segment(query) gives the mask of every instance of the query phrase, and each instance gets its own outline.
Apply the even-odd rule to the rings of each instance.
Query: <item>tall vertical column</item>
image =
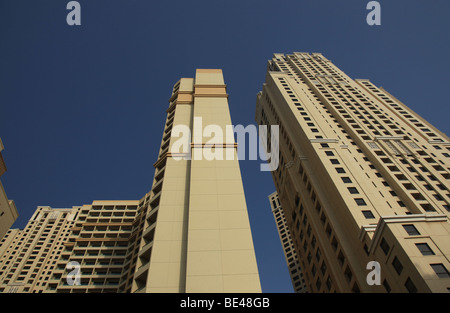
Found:
[[[211,69],[198,69],[196,73],[194,98],[192,152],[189,200],[189,221],[188,234],[186,292],[260,292],[261,290],[242,181],[233,136],[226,136],[227,128],[232,125],[228,105],[228,97],[221,70]]]
[[[151,212],[157,210],[157,224],[152,222],[152,217],[147,222],[147,226],[144,230],[143,237],[143,248],[147,245],[152,245],[148,252],[150,260],[148,265],[144,256],[141,271],[146,271],[145,266],[148,266],[148,272],[146,276],[146,286],[144,292],[185,292],[186,276],[186,262],[187,228],[189,203],[190,165],[191,161],[186,158],[172,158],[178,153],[172,154],[172,146],[176,141],[172,139],[172,132],[176,126],[185,126],[190,130],[192,119],[194,82],[193,78],[183,78],[175,86],[168,110],[168,115],[158,162],[155,163],[155,180],[153,185],[149,211]]]

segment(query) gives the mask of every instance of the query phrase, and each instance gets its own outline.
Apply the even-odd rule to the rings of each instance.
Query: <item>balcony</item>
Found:
[[[146,218],[149,224],[154,224],[152,223],[156,222],[158,212],[159,208],[159,206],[158,206],[154,208],[148,213]]]
[[[156,223],[153,224],[146,228],[142,235],[142,236],[146,243],[153,241],[156,225]]]
[[[146,282],[146,276],[147,276],[150,264],[151,263],[147,262],[139,268],[136,272],[134,276],[136,280],[145,280]]]
[[[151,241],[143,246],[140,250],[138,254],[139,258],[140,257],[145,255],[145,260],[149,260],[150,251],[151,251],[153,245],[153,241]]]

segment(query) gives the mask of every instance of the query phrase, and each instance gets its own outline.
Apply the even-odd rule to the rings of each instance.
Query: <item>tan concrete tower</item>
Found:
[[[295,292],[299,293],[303,293],[308,292],[304,278],[301,269],[297,255],[296,247],[293,244],[292,237],[288,227],[282,206],[277,193],[275,192],[269,195],[269,200],[271,208],[276,224],[278,232],[287,264],[293,288]]]
[[[17,209],[13,200],[8,199],[2,184],[0,180],[0,241],[18,217],[18,213]],[[0,138],[0,177],[5,173],[7,169],[1,153],[4,147],[2,142]]]
[[[169,293],[200,292],[261,292],[259,277],[233,133],[226,135],[227,126],[231,126],[226,90],[221,69],[198,69],[195,78],[183,78],[174,86],[158,158],[154,164],[155,172],[151,191],[139,200],[120,201],[116,200],[95,201],[91,204],[67,209],[38,208],[25,230],[11,229],[0,243],[0,292],[98,293],[159,292]]]
[[[154,181],[147,208],[148,212],[144,227],[133,291],[138,292],[261,292],[260,283],[236,149],[233,136],[226,137],[226,126],[232,126],[228,105],[228,97],[222,71],[217,69],[197,69],[195,78],[183,78],[174,86],[169,106],[165,129],[158,159],[154,165],[156,169]],[[189,137],[182,138],[180,131],[190,130]],[[210,133],[211,129],[221,129],[223,133]]]
[[[10,229],[0,243],[0,292],[11,293],[30,293],[55,292],[57,284],[52,284],[51,288],[48,283],[55,280],[54,272],[58,272],[59,265],[57,263],[59,259],[73,227],[79,211],[81,207],[76,207],[65,209],[53,209],[49,207],[38,207],[23,230],[15,229]],[[62,265],[61,273],[62,274],[67,262]],[[57,277],[61,277],[60,273]]]
[[[263,90],[257,95],[256,120],[261,125],[280,125],[280,166],[272,174],[309,292],[448,292],[450,288],[450,222],[450,145],[449,138],[385,90],[377,87],[367,80],[353,80],[320,53],[294,53],[290,55],[275,54],[269,62]]]

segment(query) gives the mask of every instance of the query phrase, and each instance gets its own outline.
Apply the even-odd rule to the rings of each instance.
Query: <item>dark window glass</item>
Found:
[[[421,251],[422,255],[435,255],[431,248],[425,243],[416,243],[417,248]]]
[[[443,278],[449,278],[450,276],[449,272],[448,271],[443,264],[431,264],[431,266],[437,275],[438,277]]]
[[[407,235],[420,235],[419,231],[416,229],[414,225],[410,224],[406,225],[402,225],[407,233],[409,234]]]

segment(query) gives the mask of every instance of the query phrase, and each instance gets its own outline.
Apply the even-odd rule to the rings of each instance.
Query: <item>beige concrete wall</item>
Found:
[[[261,292],[258,272],[242,182],[236,150],[233,160],[226,160],[224,148],[223,160],[198,160],[194,158],[191,162],[189,223],[187,261],[187,292]],[[195,92],[194,109],[194,116],[203,118],[203,127],[212,124],[219,125],[224,131],[227,124],[232,126],[224,87],[221,95],[217,95],[218,88],[202,88],[200,98]],[[214,85],[223,84],[223,76],[221,71],[207,71],[197,70],[196,77],[196,85]],[[193,135],[193,142],[207,142],[209,138]],[[203,149],[195,146],[192,150]],[[225,138],[221,138],[220,142],[225,142]],[[236,149],[232,147],[227,149]]]

